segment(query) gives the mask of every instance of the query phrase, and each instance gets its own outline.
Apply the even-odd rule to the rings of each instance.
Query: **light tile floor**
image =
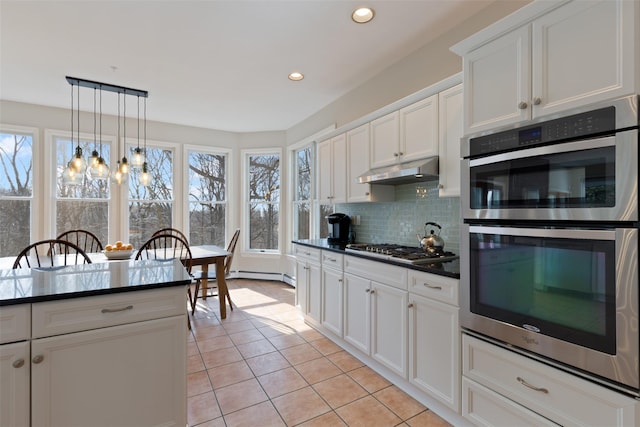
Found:
[[[305,323],[294,305],[294,288],[280,282],[237,279],[228,282],[235,310],[229,311],[225,320],[220,320],[217,296],[199,300],[188,341],[188,423],[190,427],[283,426],[364,426],[368,427],[385,426],[450,426],[445,421]]]

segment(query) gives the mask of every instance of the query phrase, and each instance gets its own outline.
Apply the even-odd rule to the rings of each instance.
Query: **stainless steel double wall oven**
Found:
[[[461,233],[461,325],[467,330],[516,349],[534,357],[640,397],[638,258],[638,96],[636,95],[528,123],[524,126],[472,137],[463,141],[462,188],[461,202],[464,221]]]

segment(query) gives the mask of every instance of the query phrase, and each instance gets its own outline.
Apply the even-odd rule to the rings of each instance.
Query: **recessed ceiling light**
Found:
[[[304,75],[302,73],[298,72],[293,72],[289,74],[288,78],[293,81],[299,81],[303,79],[304,79]]]
[[[373,9],[366,7],[362,7],[354,10],[352,14],[352,20],[357,23],[366,23],[372,20],[374,16],[374,12]]]

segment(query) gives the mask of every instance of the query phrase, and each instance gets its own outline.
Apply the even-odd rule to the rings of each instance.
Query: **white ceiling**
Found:
[[[60,1],[0,0],[0,99],[67,108],[70,104],[70,87],[64,77],[69,76],[149,91],[147,118],[153,120],[237,132],[287,130],[399,60],[476,13],[495,0],[411,0],[363,1],[359,0],[235,1],[88,0]],[[365,3],[375,9],[376,15],[371,24],[354,24],[349,17],[353,9]],[[82,109],[92,112],[94,99],[89,89],[80,92]],[[286,76],[293,70],[306,74],[302,82],[290,82]],[[105,95],[103,112],[115,114],[115,99],[108,103]],[[136,103],[129,97],[127,115],[135,117]]]

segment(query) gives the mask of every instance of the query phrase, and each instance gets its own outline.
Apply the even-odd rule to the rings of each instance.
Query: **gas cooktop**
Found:
[[[454,260],[459,257],[452,252],[442,251],[435,253],[427,253],[421,247],[413,246],[406,246],[394,244],[373,244],[360,243],[356,244],[348,244],[344,251],[357,253],[375,258],[380,258],[410,264],[426,264],[446,262]]]

